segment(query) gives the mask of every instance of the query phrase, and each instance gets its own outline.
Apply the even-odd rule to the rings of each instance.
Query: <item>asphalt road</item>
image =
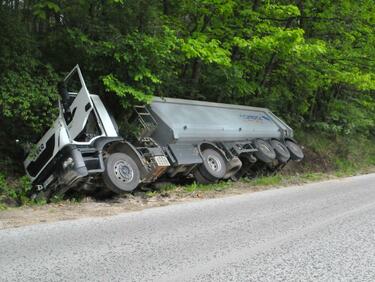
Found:
[[[162,207],[105,218],[85,219],[38,225],[0,231],[0,281],[7,281],[375,281],[375,174],[363,176],[237,196]]]

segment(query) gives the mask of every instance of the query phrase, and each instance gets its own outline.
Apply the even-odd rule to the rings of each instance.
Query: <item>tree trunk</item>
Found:
[[[163,13],[164,15],[168,15],[169,13],[169,1],[167,0],[163,0]]]
[[[299,26],[300,28],[305,30],[305,17],[304,2],[300,0],[297,0],[296,3],[296,4],[300,11],[299,24]]]
[[[197,88],[198,85],[201,72],[201,62],[199,59],[195,59],[193,62],[192,67],[192,74],[191,79],[192,85],[190,95],[194,97],[195,96],[195,92]]]
[[[260,0],[254,0],[253,5],[252,7],[253,11],[257,11],[260,5]]]

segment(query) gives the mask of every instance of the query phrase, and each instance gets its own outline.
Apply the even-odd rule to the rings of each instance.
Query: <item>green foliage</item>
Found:
[[[357,173],[359,171],[365,171],[375,165],[375,142],[374,137],[367,137],[363,135],[338,135],[321,131],[311,131],[299,134],[298,138],[306,148],[305,151],[306,160],[300,165],[300,169],[304,172],[318,171],[329,172],[333,172],[342,175],[349,175]]]
[[[347,0],[305,0],[260,1],[230,0],[192,0],[170,1],[122,0],[100,1],[33,0],[28,1],[1,1],[0,8],[0,153],[2,159],[14,159],[19,165],[22,157],[14,144],[14,139],[35,140],[50,125],[56,114],[56,82],[77,63],[81,66],[90,91],[99,94],[119,120],[124,120],[132,105],[149,102],[153,95],[176,97],[268,107],[293,126],[309,130],[318,130],[330,136],[375,136],[375,6],[372,0],[355,1]],[[346,166],[340,160],[336,166]]]
[[[152,100],[152,96],[151,94],[147,94],[143,92],[125,84],[120,81],[115,77],[112,74],[105,76],[103,78],[103,83],[107,91],[109,91],[113,92],[119,96],[125,98],[121,100],[123,103],[123,107],[125,108],[129,106],[129,98],[133,98],[138,102],[144,103],[148,103]],[[130,97],[126,96],[128,95],[132,96]]]
[[[16,139],[27,141],[34,140],[36,135],[41,134],[48,124],[50,124],[56,113],[56,108],[54,105],[57,99],[55,88],[57,76],[52,67],[41,62],[41,54],[33,37],[22,22],[20,17],[12,11],[0,9],[0,24],[2,28],[0,32],[0,128],[0,155],[14,158],[18,156],[17,148],[15,144]]]
[[[203,62],[220,64],[218,65],[230,66],[231,63],[230,58],[230,51],[224,49],[220,47],[220,41],[214,39],[208,40],[207,36],[202,34],[198,34],[195,38],[188,38],[186,42],[182,44],[181,51],[185,53],[186,58],[190,59],[194,58],[202,60]]]
[[[199,99],[259,106],[267,106],[293,125],[319,129],[336,134],[373,134],[375,118],[373,114],[375,83],[374,69],[375,41],[375,7],[372,0],[365,0],[360,3],[346,0],[292,1],[269,1],[219,0],[211,1],[184,0],[177,3],[169,0],[161,1],[67,1],[32,1],[27,5],[1,4],[1,22],[2,26],[0,50],[3,55],[0,59],[2,102],[4,117],[17,116],[19,124],[30,124],[26,136],[51,120],[51,113],[47,110],[55,98],[53,86],[56,80],[56,72],[65,72],[78,62],[83,69],[91,91],[101,94],[108,103],[122,105],[113,110],[119,116],[123,109],[138,103],[147,103],[153,95]]]
[[[0,76],[0,106],[2,109],[2,118],[7,122],[14,124],[23,124],[36,133],[41,133],[45,125],[51,122],[52,118],[56,116],[57,112],[55,104],[57,97],[54,82],[56,82],[56,77],[50,68],[41,67],[41,69],[33,71],[26,71],[22,70],[14,71],[9,71]],[[39,75],[35,74],[39,71]]]
[[[61,11],[61,9],[57,4],[52,1],[41,0],[43,1],[38,1],[38,3],[34,4],[33,9],[33,14],[38,18],[39,18],[43,20],[47,20],[47,16],[48,12],[52,12],[57,13]]]
[[[30,192],[31,186],[29,179],[25,176],[20,178],[17,180],[10,181],[10,180],[6,178],[4,174],[0,173],[0,210],[1,206],[5,207],[5,203],[11,203],[14,205],[19,205],[30,204],[34,202],[30,199],[28,193]]]
[[[263,6],[260,12],[263,12],[265,16],[272,18],[283,19],[288,19],[288,18],[300,16],[300,11],[298,7],[294,5],[285,5],[273,4],[269,4],[264,6]]]

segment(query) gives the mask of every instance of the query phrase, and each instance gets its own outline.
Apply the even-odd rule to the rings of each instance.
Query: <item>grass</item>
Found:
[[[230,182],[226,182],[222,181],[215,184],[209,184],[207,185],[203,184],[199,184],[195,182],[189,185],[185,186],[184,187],[184,191],[190,193],[200,191],[200,192],[209,191],[222,191],[227,189],[230,188],[232,183]]]
[[[273,175],[275,176],[263,176],[252,179],[244,179],[242,180],[243,182],[248,184],[251,186],[272,186],[281,184],[283,180],[282,176],[278,175]]]
[[[261,177],[249,180],[242,180],[250,186],[284,186],[302,184],[306,183],[315,182],[327,179],[332,178],[333,175],[316,172],[318,173],[309,173],[290,175],[283,175],[283,174],[272,176],[261,176]]]
[[[145,192],[146,196],[151,197],[159,195],[167,195],[168,193],[175,192],[190,194],[196,192],[220,191],[223,191],[232,187],[232,182],[220,181],[220,182],[213,184],[201,184],[194,182],[190,184],[186,185],[165,184],[155,190]]]
[[[2,203],[0,203],[0,211],[5,210],[9,207],[8,206]]]
[[[375,141],[374,137],[365,137],[360,135],[344,136],[329,135],[315,132],[305,132],[298,135],[297,138],[306,149],[306,160],[301,163],[301,167],[304,172],[325,172],[336,173],[339,175],[349,175],[365,169],[370,168],[375,166]]]
[[[281,186],[296,185],[330,179],[336,176],[323,173],[304,173],[306,174],[284,175],[262,176],[252,179],[242,179],[238,182],[226,181],[221,181],[217,183],[213,184],[199,184],[195,182],[191,184],[187,185],[180,185],[168,184],[164,185],[158,189],[146,192],[146,196],[151,197],[162,195],[166,193],[177,193],[188,194],[195,193],[216,192],[223,192],[237,187],[241,187],[241,189],[265,187],[272,187]]]

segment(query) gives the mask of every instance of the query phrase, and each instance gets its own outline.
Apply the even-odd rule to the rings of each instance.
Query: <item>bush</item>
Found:
[[[365,170],[375,165],[375,142],[374,137],[368,137],[361,135],[354,134],[348,135],[336,135],[313,131],[306,132],[297,131],[300,135],[296,137],[305,148],[305,158],[299,167],[304,172],[331,172],[349,174],[353,174],[360,171]]]
[[[42,60],[41,55],[38,49],[38,40],[29,34],[28,27],[20,22],[20,17],[10,10],[0,8],[0,55],[0,160],[9,159],[13,160],[16,165],[21,163],[22,155],[15,143],[16,139],[27,141],[34,141],[45,129],[52,121],[56,114],[56,109],[53,105],[57,100],[57,94],[56,87],[58,76],[53,68]],[[13,172],[7,172],[7,175],[13,175]],[[3,171],[2,167],[0,162],[0,171]],[[22,170],[20,165],[18,171]]]
[[[31,188],[31,184],[28,177],[24,176],[17,179],[11,180],[13,179],[8,178],[2,173],[0,173],[0,210],[8,206],[19,206],[27,204],[31,204],[36,203],[35,201],[30,199],[29,194]]]

